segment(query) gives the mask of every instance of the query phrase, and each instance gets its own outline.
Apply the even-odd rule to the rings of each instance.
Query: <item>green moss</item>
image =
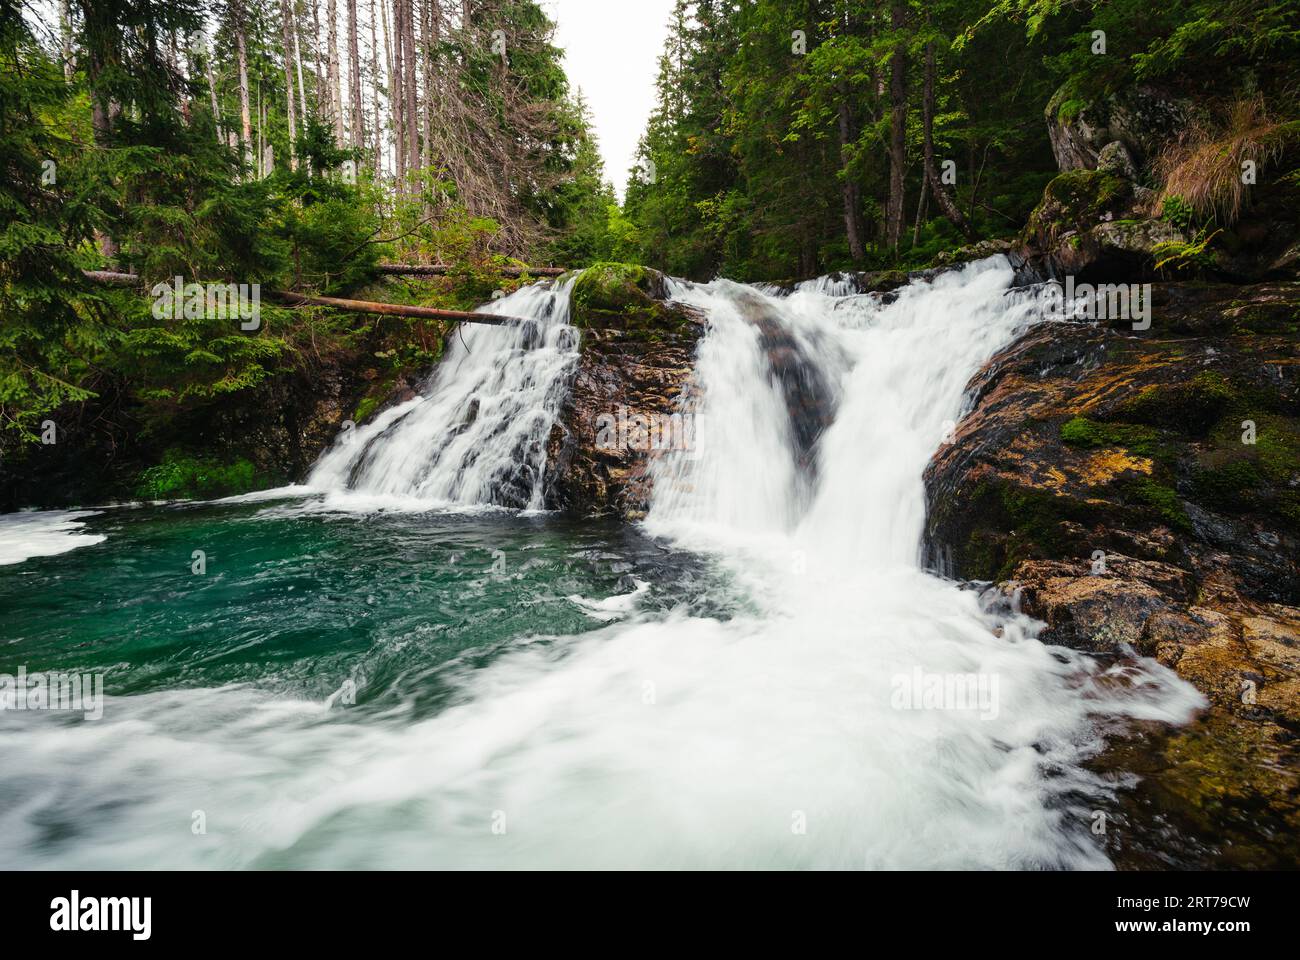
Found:
[[[1109,419],[1133,423],[1166,427],[1186,434],[1201,435],[1228,410],[1241,402],[1241,394],[1219,374],[1204,370],[1186,382],[1155,385],[1147,387],[1119,405]]]
[[[1081,218],[1094,219],[1109,209],[1118,201],[1126,200],[1131,194],[1131,185],[1126,181],[1108,172],[1092,170],[1074,170],[1060,174],[1049,183],[1045,191],[1045,199],[1050,198],[1062,207],[1065,212],[1073,213]]]
[[[146,500],[199,499],[236,495],[271,486],[272,481],[258,473],[252,463],[242,457],[226,464],[211,458],[192,457],[173,449],[164,454],[163,462],[142,472],[137,480],[135,495]]]
[[[393,394],[399,375],[404,372],[412,374],[428,367],[433,361],[414,365],[389,368],[382,377],[377,377],[357,404],[351,418],[354,423],[359,425],[372,416],[384,401]]]
[[[373,392],[362,398],[358,404],[353,414],[352,419],[354,423],[359,424],[368,419],[375,411],[379,405],[380,399],[378,394]]]
[[[1300,530],[1300,495],[1289,490],[1278,495],[1275,504],[1275,513],[1289,524],[1292,530]]]
[[[1108,172],[1092,170],[1073,170],[1060,174],[1047,184],[1040,203],[1030,216],[1025,237],[1035,237],[1052,244],[1060,236],[1071,231],[1084,231],[1099,223],[1105,215],[1120,212],[1132,198],[1132,184]]]
[[[1289,303],[1279,304],[1257,304],[1249,306],[1238,313],[1234,329],[1234,333],[1269,334],[1291,334],[1300,329],[1300,315],[1295,312]]]
[[[1263,484],[1263,479],[1253,463],[1242,458],[1217,467],[1197,470],[1192,481],[1193,489],[1197,500],[1212,509],[1228,512],[1244,512],[1255,508],[1258,503],[1258,490]]]
[[[571,296],[571,312],[573,325],[583,328],[616,329],[635,336],[652,338],[662,333],[678,329],[685,323],[683,316],[668,307],[661,299],[664,293],[662,275],[635,264],[605,262],[595,264],[583,271],[574,284]]]
[[[1193,528],[1191,522],[1176,491],[1150,478],[1142,478],[1124,480],[1119,484],[1120,488],[1126,495],[1155,510],[1162,520],[1174,529],[1187,532]]]
[[[1061,426],[1061,437],[1064,443],[1085,448],[1122,447],[1137,455],[1169,464],[1174,461],[1174,453],[1170,445],[1162,441],[1162,433],[1150,427],[1138,425],[1100,422],[1084,417],[1075,417]]]
[[[1061,103],[1057,110],[1057,117],[1060,122],[1064,123],[1068,123],[1075,119],[1088,105],[1085,100],[1077,99],[1068,99]]]
[[[1060,556],[1069,552],[1070,544],[1063,525],[1067,521],[1087,525],[1097,522],[1096,511],[1091,505],[1044,490],[987,482],[979,485],[971,496],[969,514],[979,519],[960,548],[958,560],[963,576],[985,580],[1003,580],[1011,576],[1020,562],[1027,559]]]
[[[1294,526],[1296,522],[1296,499],[1290,483],[1300,471],[1300,422],[1294,418],[1263,412],[1256,408],[1246,408],[1223,418],[1211,431],[1207,447],[1201,451],[1192,480],[1192,488],[1197,499],[1212,509],[1236,513],[1260,510],[1273,513]],[[1244,421],[1251,421],[1255,427],[1254,444],[1244,442]]]
[[[1262,415],[1256,418],[1256,437],[1255,452],[1260,471],[1270,482],[1287,485],[1300,470],[1300,432],[1294,419]]]

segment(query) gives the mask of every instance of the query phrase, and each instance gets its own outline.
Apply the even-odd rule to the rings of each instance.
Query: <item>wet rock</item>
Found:
[[[812,471],[816,443],[834,419],[838,397],[822,372],[822,366],[810,361],[803,345],[786,324],[773,314],[767,300],[743,290],[739,295],[738,305],[744,318],[758,329],[760,346],[767,356],[771,373],[784,397],[792,428],[797,463],[806,471]]]
[[[592,268],[578,279],[573,294],[573,323],[581,329],[580,354],[571,390],[547,442],[546,501],[549,507],[588,517],[612,515],[639,520],[648,506],[653,482],[652,461],[693,440],[691,377],[695,347],[704,327],[704,316],[686,305],[662,301],[667,291],[662,275],[646,268],[607,264]]]
[[[1204,580],[1212,570],[1225,569],[1243,595],[1268,603],[1300,601],[1300,510],[1290,481],[1300,462],[1300,347],[1294,334],[1256,335],[1242,328],[1239,317],[1254,303],[1294,311],[1300,306],[1300,284],[1277,284],[1246,288],[1203,285],[1156,287],[1151,330],[1138,337],[1131,328],[1108,329],[1098,324],[1060,323],[1039,325],[989,363],[969,387],[974,409],[958,426],[954,442],[940,449],[927,472],[930,540],[948,556],[959,576],[1005,580],[1026,559],[1087,558],[1097,549],[1177,565]],[[1222,331],[1226,333],[1188,338],[1186,331]],[[1254,423],[1253,437],[1242,423]]]
[[[1132,646],[1139,642],[1148,619],[1169,608],[1169,602],[1160,590],[1140,580],[1104,575],[1080,575],[1072,566],[1029,561],[1018,567],[1009,586],[1019,590],[1023,611],[1048,625],[1042,636],[1044,641],[1074,648],[1100,652],[1115,652],[1125,645]]]
[[[1300,827],[1300,487],[1291,483],[1300,469],[1300,340],[1295,327],[1300,284],[1272,283],[1244,287],[1208,284],[1156,285],[1151,329],[1139,333],[1129,324],[1048,323],[1036,327],[988,363],[969,387],[972,409],[927,469],[929,552],[950,574],[996,583],[1044,624],[1041,640],[1111,656],[1152,656],[1207,696],[1209,711],[1191,727],[1163,734],[1158,746],[1129,744],[1105,764],[1143,771],[1142,802],[1198,830],[1231,823],[1238,848],[1198,853],[1211,864],[1272,862],[1260,832]]]
[[[1063,278],[1070,275],[1080,282],[1116,282],[1155,278],[1162,244],[1188,239],[1170,222],[1151,216],[1152,193],[1111,169],[1065,171],[1046,186],[1042,200],[1031,215],[1014,253],[1043,277]],[[1119,144],[1108,156],[1113,160],[1128,155]]]

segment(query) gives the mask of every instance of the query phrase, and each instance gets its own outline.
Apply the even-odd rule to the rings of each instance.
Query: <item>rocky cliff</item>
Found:
[[[1168,734],[1153,726],[1113,743],[1097,770],[1130,769],[1143,777],[1123,799],[1123,829],[1108,840],[1117,863],[1160,867],[1165,843],[1180,846],[1182,834],[1216,835],[1221,841],[1181,855],[1209,867],[1293,864],[1300,854],[1300,330],[1296,196],[1287,177],[1263,184],[1241,216],[1193,260],[1161,265],[1197,238],[1159,208],[1149,162],[1191,117],[1192,105],[1158,90],[1140,87],[1085,103],[1059,94],[1048,108],[1048,129],[1061,171],[1011,250],[1025,281],[1053,279],[1083,283],[1152,284],[1149,325],[1118,317],[1097,322],[1044,321],[990,361],[969,386],[970,411],[927,469],[927,547],[933,567],[951,576],[978,581],[1045,625],[1039,638],[1108,658],[1153,657],[1202,691],[1210,707],[1194,726]]]

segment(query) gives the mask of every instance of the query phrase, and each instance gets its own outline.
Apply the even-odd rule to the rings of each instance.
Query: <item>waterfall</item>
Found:
[[[696,448],[658,460],[646,530],[682,572],[647,564],[609,597],[569,596],[594,628],[561,637],[523,626],[510,642],[431,665],[420,635],[474,615],[404,578],[410,607],[398,632],[361,656],[401,677],[400,692],[350,709],[241,684],[110,697],[102,722],[37,726],[41,718],[0,715],[0,753],[28,778],[0,818],[14,858],[44,866],[49,835],[68,835],[57,862],[80,867],[293,867],[1108,868],[1096,816],[1114,813],[1119,780],[1088,769],[1108,726],[1134,720],[1185,723],[1204,700],[1153,660],[1104,660],[1038,642],[1038,625],[1006,603],[924,571],[919,561],[924,515],[923,468],[962,412],[971,375],[1041,314],[1033,292],[1011,290],[1012,268],[999,257],[881,296],[852,295],[838,280],[804,285],[788,294],[726,282],[672,284],[673,295],[708,313],[695,375]],[[521,290],[492,309],[532,319],[524,326],[465,330],[417,399],[385,411],[323,457],[310,480],[318,488],[428,503],[539,505],[545,478],[545,446],[575,360],[576,333],[567,323],[568,288]],[[454,565],[457,596],[474,597],[528,568],[515,551],[502,574]],[[594,526],[572,541],[565,563],[578,567],[607,559]],[[465,551],[455,531],[443,539],[416,538],[403,556]],[[411,693],[435,684],[445,692],[436,711],[414,709]],[[562,576],[527,595],[533,604],[572,592]],[[336,614],[364,626],[369,607],[349,597]],[[189,840],[190,816],[211,811],[212,835]],[[260,619],[240,638],[260,643]]]
[[[414,500],[429,505],[496,505],[540,510],[545,490],[546,446],[577,357],[577,332],[568,324],[571,279],[559,285],[530,285],[492,303],[483,312],[520,318],[526,322],[499,326],[464,324],[451,337],[445,355],[416,398],[390,408],[360,427],[345,430],[309,474],[308,486],[329,491],[347,491],[372,497]]]
[[[393,736],[361,792],[379,790],[393,804],[436,798],[428,845],[440,863],[595,866],[996,867],[1105,868],[1109,861],[1091,830],[1094,812],[1112,801],[1114,786],[1082,765],[1100,746],[1097,717],[1186,721],[1202,701],[1155,662],[1113,666],[1036,641],[1037,623],[921,569],[923,469],[963,409],[965,386],[985,361],[1040,316],[1034,293],[1011,290],[1013,270],[997,257],[881,297],[848,294],[840,282],[804,284],[788,295],[724,281],[672,284],[673,296],[704,309],[711,323],[697,354],[698,448],[659,460],[646,530],[674,547],[708,557],[748,600],[747,611],[725,620],[678,610],[667,617],[638,614],[562,643],[563,657],[547,645],[525,644],[481,670],[463,672],[458,707]],[[519,831],[485,839],[479,814],[493,809],[519,817]],[[471,389],[444,384],[441,416]],[[377,438],[410,412],[397,410],[371,430]],[[550,410],[535,382],[529,409]]]
[[[1005,258],[995,257],[885,295],[845,295],[845,281],[825,278],[800,285],[788,298],[723,281],[701,286],[678,284],[674,294],[708,313],[711,329],[698,354],[700,440],[693,449],[658,461],[651,527],[665,534],[709,531],[735,541],[763,532],[784,534],[784,547],[803,552],[816,567],[832,570],[918,565],[925,514],[923,472],[931,456],[961,414],[965,387],[987,359],[1040,317],[1035,293],[1009,289],[1013,275]],[[770,349],[772,328],[786,333],[777,350]]]

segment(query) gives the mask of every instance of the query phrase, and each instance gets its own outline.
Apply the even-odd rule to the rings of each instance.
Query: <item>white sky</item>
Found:
[[[580,88],[587,99],[607,174],[621,199],[637,146],[655,102],[655,84],[658,58],[662,51],[674,0],[539,0],[557,26],[555,42],[565,53],[565,68],[573,88]]]

